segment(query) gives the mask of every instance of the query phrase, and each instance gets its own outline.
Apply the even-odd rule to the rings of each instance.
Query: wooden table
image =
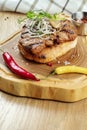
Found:
[[[81,101],[73,103],[66,103],[53,101],[45,100],[40,100],[28,98],[23,98],[12,96],[2,92],[0,92],[0,130],[87,130],[87,99],[85,99]]]
[[[87,130],[87,99],[82,100],[74,103],[66,103],[62,102],[45,100],[41,100],[29,98],[23,98],[10,95],[0,91],[0,130]],[[3,37],[0,37],[1,44],[7,37],[8,37],[18,29],[18,25],[17,27],[14,27],[13,30],[10,28],[9,28],[8,34],[5,34],[5,30],[3,30],[3,26],[0,31],[0,36],[4,33]],[[8,20],[10,21],[9,24],[15,24],[13,23],[11,23],[10,14],[9,12],[8,19],[6,13],[2,13],[1,12],[0,17],[4,17],[2,18],[7,21]],[[14,16],[14,17],[12,18],[17,18]],[[15,19],[15,23],[16,22],[16,19]],[[4,26],[5,28],[5,25]]]

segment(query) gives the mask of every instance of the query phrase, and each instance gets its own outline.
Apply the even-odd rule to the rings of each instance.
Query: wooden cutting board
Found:
[[[77,65],[85,67],[87,67],[87,61],[86,63],[87,57],[87,37],[83,36],[84,37],[78,37],[78,43],[76,48],[72,50],[62,57],[52,62],[52,67],[48,66],[45,64],[40,64],[33,62],[27,60],[23,58],[19,51],[17,46],[20,35],[19,30],[20,32],[20,27],[17,22],[17,19],[20,17],[24,17],[24,15],[20,14],[1,12],[0,13],[0,48],[4,50],[4,51],[8,51],[14,58],[18,64],[27,70],[33,73],[39,78],[41,78],[42,79],[38,82],[29,80],[25,80],[20,78],[14,74],[5,66],[2,56],[2,52],[0,52],[0,90],[1,90],[10,94],[16,95],[19,96],[30,97],[42,99],[58,100],[59,101],[72,102],[77,101],[83,99],[87,97],[87,75],[78,74],[72,73],[74,74],[68,74],[49,76],[47,79],[46,76],[55,68],[59,66],[66,65],[66,63],[70,64],[71,65]],[[16,35],[15,34],[13,38],[13,33],[14,35],[16,31],[17,32]],[[9,37],[8,41],[5,40]]]

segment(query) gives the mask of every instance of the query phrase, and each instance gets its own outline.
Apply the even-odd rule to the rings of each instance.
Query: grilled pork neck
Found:
[[[74,26],[71,21],[67,20],[62,20],[59,22],[59,26],[57,28],[53,27],[53,25],[49,22],[48,26],[50,31],[50,32],[43,35],[43,33],[41,32],[37,33],[36,37],[35,34],[34,30],[32,34],[31,35],[29,23],[27,26],[27,24],[23,26],[21,34],[21,38],[20,38],[18,46],[20,51],[24,57],[30,60],[31,60],[41,63],[46,63],[56,59],[57,58],[65,54],[70,50],[76,46],[77,42],[77,31],[75,27]],[[39,31],[37,27],[37,32]]]

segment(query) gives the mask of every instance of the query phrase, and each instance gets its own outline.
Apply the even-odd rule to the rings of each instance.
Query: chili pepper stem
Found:
[[[48,74],[47,77],[48,77],[55,74],[55,70],[52,70],[54,71],[50,71],[52,72]]]

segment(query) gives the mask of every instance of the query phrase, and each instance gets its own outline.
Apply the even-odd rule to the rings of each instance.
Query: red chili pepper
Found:
[[[39,79],[38,79],[31,73],[27,71],[18,65],[13,58],[8,52],[4,52],[3,54],[3,58],[6,64],[10,70],[19,76],[25,79],[29,79],[37,81],[39,81]]]

